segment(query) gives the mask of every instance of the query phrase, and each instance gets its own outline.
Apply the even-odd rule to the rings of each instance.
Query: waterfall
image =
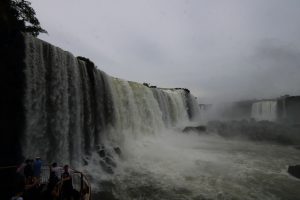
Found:
[[[252,104],[252,106],[251,117],[259,121],[264,120],[271,121],[275,121],[277,118],[277,101],[275,100],[268,100],[264,101],[260,101]]]
[[[41,156],[47,161],[68,162],[74,165],[80,165],[86,156],[91,154],[94,149],[105,141],[115,144],[120,145],[125,136],[124,132],[129,133],[134,137],[140,135],[160,133],[162,129],[179,126],[183,123],[198,119],[199,111],[195,98],[187,91],[180,89],[166,89],[150,88],[138,83],[127,81],[112,77],[97,69],[92,62],[84,58],[76,58],[72,54],[45,42],[30,36],[26,36],[26,67],[25,71],[26,85],[24,106],[26,110],[26,127],[22,141],[23,154],[28,157]]]

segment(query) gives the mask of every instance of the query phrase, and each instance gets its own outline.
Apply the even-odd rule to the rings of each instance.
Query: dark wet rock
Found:
[[[102,158],[106,156],[106,151],[103,149],[102,149],[98,151],[99,156]]]
[[[114,149],[115,153],[119,155],[120,157],[121,153],[121,149],[119,147],[115,147]]]
[[[296,165],[294,166],[289,166],[288,169],[288,173],[295,177],[300,179],[300,165]]]
[[[114,168],[118,167],[117,166],[116,161],[114,159],[114,151],[116,151],[116,149],[107,148],[103,145],[99,145],[98,147],[97,145],[97,152],[101,159],[100,163],[99,163],[103,170],[108,173],[111,174],[115,173],[114,172]],[[119,151],[121,152],[120,148]]]
[[[117,166],[114,160],[112,159],[114,158],[109,157],[105,157],[104,159],[106,164],[112,167],[116,167]]]
[[[99,164],[100,164],[101,168],[107,173],[112,174],[114,173],[113,168],[104,161],[102,159]]]
[[[20,139],[23,135],[25,127],[25,114],[24,103],[26,87],[25,67],[25,43],[23,34],[17,31],[9,31],[2,22],[0,31],[1,29],[0,45],[1,57],[0,78],[1,82],[0,87],[1,92],[0,105],[0,150],[0,166],[5,166],[16,165],[23,161],[22,142]],[[1,183],[0,184],[0,199],[10,199],[14,191],[14,181],[11,177],[15,175],[15,170],[0,170]],[[3,22],[3,2],[9,2],[7,1],[1,1],[1,17],[0,21]]]
[[[190,90],[186,88],[173,88],[176,90],[183,90],[187,93],[190,93]]]
[[[294,148],[300,150],[300,146],[294,146]]]
[[[82,159],[84,165],[88,165],[88,160],[86,159]]]
[[[97,148],[97,152],[100,157],[102,158],[106,157],[107,153],[107,151],[104,146],[105,145],[100,145],[95,148]]]
[[[148,83],[143,83],[144,86],[149,87],[150,87],[150,84]]]
[[[205,133],[206,131],[206,126],[198,126],[194,127],[186,127],[181,131],[185,133],[192,132],[201,133]]]

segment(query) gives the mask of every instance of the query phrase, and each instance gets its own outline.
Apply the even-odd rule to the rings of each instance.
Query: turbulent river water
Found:
[[[104,191],[112,193],[118,199],[173,199],[192,199],[196,200],[215,199],[246,199],[252,200],[256,199],[273,200],[281,199],[288,200],[295,200],[300,198],[300,181],[294,178],[287,173],[287,166],[300,163],[299,150],[293,147],[282,146],[257,142],[257,143],[247,141],[235,140],[226,140],[217,136],[184,135],[173,131],[167,131],[160,135],[145,136],[137,138],[133,138],[127,137],[126,144],[126,155],[120,157],[118,161],[118,165],[113,175],[106,174],[101,170],[97,164],[86,166],[85,170],[92,172],[93,182],[94,188],[98,191]]]

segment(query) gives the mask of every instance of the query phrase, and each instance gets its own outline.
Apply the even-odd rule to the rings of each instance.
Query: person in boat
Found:
[[[27,164],[26,163],[27,160],[25,160],[25,161],[21,163],[18,167],[16,171],[17,174],[21,176],[24,176],[24,168],[25,168]]]
[[[15,180],[14,195],[11,199],[12,200],[23,200],[23,194],[25,187],[25,180],[24,175],[22,175],[17,169],[17,175]]]
[[[28,176],[30,177],[26,178],[25,184],[24,199],[27,200],[25,199],[35,200],[39,200],[39,181],[36,177],[32,176]]]
[[[58,166],[56,162],[54,162],[51,167],[50,170],[50,179],[51,179],[55,180],[53,181],[57,183],[61,178],[61,173],[62,175],[63,168]]]
[[[26,164],[25,160],[24,162],[21,163],[18,167],[16,171],[15,178],[14,183],[15,181],[15,185],[18,191],[21,192],[24,190],[25,186],[25,180],[26,182],[24,171]]]
[[[17,192],[10,200],[23,200],[23,196],[22,198],[23,192],[21,191]]]
[[[34,177],[38,178],[38,179],[40,178],[42,163],[42,161],[40,157],[36,157],[35,162],[34,160],[33,167]]]
[[[70,200],[73,199],[73,191],[72,178],[69,171],[69,166],[67,165],[64,166],[64,171],[62,175],[62,187],[61,189],[62,199],[66,200]]]
[[[62,168],[58,166],[56,162],[55,162],[51,165],[50,170],[50,175],[48,184],[47,189],[51,196],[54,198],[58,196],[60,187],[59,180],[60,182],[61,176]]]
[[[29,178],[33,177],[34,174],[33,169],[33,165],[32,167],[33,161],[34,160],[28,159],[25,161],[26,164],[24,168],[24,174],[26,179]]]

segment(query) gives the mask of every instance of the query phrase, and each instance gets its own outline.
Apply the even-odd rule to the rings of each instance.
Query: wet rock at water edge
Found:
[[[295,177],[300,179],[300,165],[296,165],[294,166],[289,166],[288,169],[288,173]]]
[[[114,150],[117,155],[121,156],[121,149],[119,147],[115,147]]]
[[[206,133],[206,126],[197,126],[193,127],[187,126],[189,127],[185,127],[182,131],[184,133],[194,132],[199,133]]]
[[[104,146],[102,145],[98,145],[97,147],[97,151],[98,155],[102,158],[106,157],[107,152]]]
[[[121,154],[121,151],[119,147],[114,148],[113,150],[105,147],[104,145],[98,145],[97,148],[97,152],[101,159],[99,163],[102,168],[106,173],[113,174],[114,172],[114,168],[118,167],[117,166],[116,162],[114,158],[114,150],[117,155]]]
[[[109,174],[113,174],[114,172],[113,167],[106,163],[105,161],[101,160],[99,163],[101,167],[103,170],[104,171]]]
[[[300,145],[298,146],[294,146],[294,148],[300,150]]]

